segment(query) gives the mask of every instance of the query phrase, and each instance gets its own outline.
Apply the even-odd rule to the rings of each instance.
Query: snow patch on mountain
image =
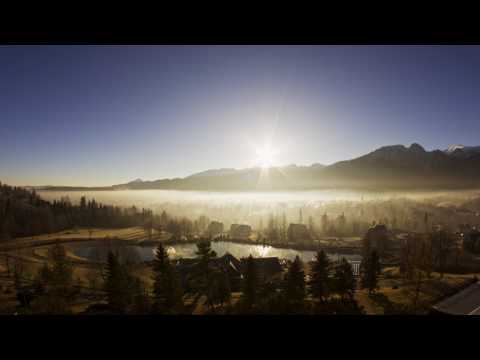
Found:
[[[458,156],[462,157],[475,155],[480,153],[480,146],[466,146],[458,144],[459,145],[453,145],[449,146],[447,150],[444,151],[446,154],[454,156]]]
[[[448,154],[450,154],[452,153],[458,149],[458,150],[462,150],[466,147],[465,146],[460,144],[455,144],[457,145],[451,145],[444,151]]]

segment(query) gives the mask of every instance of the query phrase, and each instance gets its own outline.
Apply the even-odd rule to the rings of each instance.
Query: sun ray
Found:
[[[267,168],[271,167],[275,165],[275,157],[277,156],[278,152],[277,150],[272,147],[272,146],[268,143],[263,146],[256,149],[256,162],[259,166],[263,168]]]

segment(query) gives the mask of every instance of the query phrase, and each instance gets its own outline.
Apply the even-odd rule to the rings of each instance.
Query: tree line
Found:
[[[290,263],[282,280],[278,282],[265,282],[260,280],[254,257],[247,258],[241,283],[240,298],[233,303],[230,279],[224,268],[215,266],[217,255],[208,241],[202,241],[197,244],[196,259],[199,265],[195,280],[196,284],[192,298],[202,297],[205,301],[204,313],[212,314],[360,314],[362,311],[355,301],[354,296],[356,284],[351,265],[344,259],[334,264],[323,251],[318,252],[311,266],[311,274],[307,277],[301,260],[297,257]],[[127,314],[159,314],[163,315],[188,314],[193,310],[185,302],[188,291],[184,289],[175,261],[170,259],[165,248],[160,243],[155,251],[155,256],[151,266],[153,286],[148,285],[134,274],[131,265],[121,262],[117,254],[111,250],[100,276],[104,279],[101,288],[103,302],[92,304],[86,313]],[[26,284],[18,277],[17,282],[17,297],[23,311],[27,313],[62,314],[71,313],[71,307],[82,295],[82,281],[74,278],[73,268],[66,255],[65,248],[58,243],[50,248],[50,261],[41,268],[31,283]]]
[[[60,231],[77,227],[90,227],[119,228],[135,226],[142,226],[150,236],[154,230],[160,231],[165,230],[171,233],[174,239],[178,239],[184,236],[191,236],[194,232],[206,231],[209,221],[207,217],[201,216],[196,220],[192,221],[184,217],[172,217],[164,211],[159,214],[155,214],[150,210],[133,206],[126,208],[101,203],[93,199],[88,199],[84,196],[81,197],[79,204],[73,204],[67,196],[51,202],[43,200],[34,190],[30,190],[20,187],[13,187],[0,183],[0,241],[18,237],[32,236]]]

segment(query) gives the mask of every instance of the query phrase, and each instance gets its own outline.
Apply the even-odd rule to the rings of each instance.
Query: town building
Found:
[[[382,254],[390,248],[391,239],[391,235],[386,226],[382,224],[378,224],[370,228],[365,235],[363,240],[363,244],[365,249],[376,250],[381,254]]]
[[[230,230],[230,236],[232,239],[241,240],[248,240],[252,234],[252,230],[251,226],[248,225],[232,224]]]
[[[229,253],[227,252],[222,256],[211,260],[210,266],[215,270],[225,272],[228,276],[229,284],[232,291],[239,291],[241,287],[242,269],[240,260],[239,260]],[[197,258],[182,258],[176,261],[176,269],[180,277],[183,288],[188,291],[195,289],[198,285],[198,280],[203,274],[200,260]]]
[[[306,225],[302,224],[295,224],[291,223],[288,228],[287,233],[288,238],[289,242],[308,242],[311,240],[311,236],[309,231]]]
[[[460,239],[461,246],[466,250],[470,252],[475,254],[479,254],[480,252],[480,231],[475,227],[464,228],[460,230],[462,231],[459,237]]]
[[[260,283],[271,282],[276,282],[282,280],[283,276],[283,268],[278,257],[267,257],[263,258],[253,258],[255,271],[257,275],[258,280]],[[247,258],[241,259],[241,266],[242,272],[244,275],[247,267]]]
[[[215,221],[211,221],[209,225],[207,231],[209,236],[214,237],[216,237],[220,235],[224,232],[224,226],[222,222]]]

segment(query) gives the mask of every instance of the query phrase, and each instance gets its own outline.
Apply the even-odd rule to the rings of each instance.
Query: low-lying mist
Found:
[[[52,201],[67,196],[72,203],[78,203],[82,195],[101,203],[127,207],[148,208],[157,213],[164,211],[176,217],[186,217],[193,220],[203,215],[212,220],[222,221],[227,227],[234,223],[246,223],[255,228],[266,227],[269,220],[275,218],[282,222],[285,216],[287,222],[302,222],[320,226],[323,217],[326,213],[329,219],[334,220],[342,216],[346,217],[347,227],[354,233],[361,232],[373,223],[385,223],[393,227],[415,230],[422,226],[425,213],[428,213],[430,223],[454,227],[464,223],[475,224],[479,221],[480,203],[480,191],[410,192],[363,192],[332,190],[319,191],[277,192],[214,192],[158,190],[121,190],[117,191],[92,191],[88,192],[78,191],[38,191],[44,199]]]

